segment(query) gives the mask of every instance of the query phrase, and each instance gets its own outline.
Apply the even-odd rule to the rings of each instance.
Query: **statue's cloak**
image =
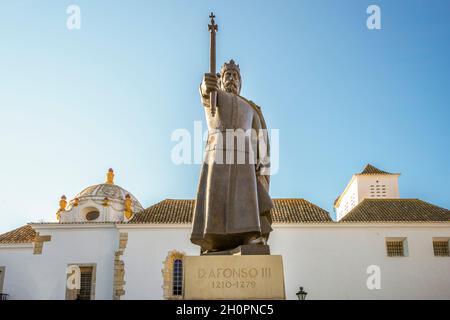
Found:
[[[253,103],[240,96],[222,91],[218,91],[216,116],[212,117],[209,108],[209,102],[206,97],[202,97],[202,101],[205,106],[205,110],[209,132],[204,161],[202,165],[194,211],[191,239],[193,243],[201,246],[203,250],[210,250],[214,251],[231,249],[244,243],[250,238],[262,236],[267,239],[272,230],[271,225],[272,221],[270,211],[273,206],[269,193],[270,156],[269,151],[269,142],[266,124],[260,108]],[[257,135],[245,135],[245,145],[236,142],[236,138],[230,137],[227,133],[237,129],[241,129],[249,133],[252,128]],[[234,145],[227,144],[233,139]]]

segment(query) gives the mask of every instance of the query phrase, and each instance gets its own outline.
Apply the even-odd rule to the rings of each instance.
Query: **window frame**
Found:
[[[385,240],[385,244],[386,256],[389,258],[400,258],[409,257],[409,250],[408,246],[407,237],[386,237]],[[389,252],[388,242],[400,242],[402,243],[403,255],[390,255]]]
[[[183,259],[178,258],[173,261],[172,280],[172,295],[175,296],[182,296],[183,294],[183,286],[184,266]]]
[[[6,266],[0,266],[0,293],[4,293],[6,292],[3,292],[3,288],[5,279],[6,270]]]
[[[88,300],[95,300],[96,277],[97,265],[96,263],[95,263],[71,263],[67,264],[67,267],[74,265],[77,266],[81,269],[82,268],[91,267],[92,269],[91,283],[90,294],[90,299]],[[64,282],[65,286],[65,299],[68,300],[74,300],[76,299],[78,294],[79,294],[80,289],[75,289],[69,290],[67,287],[67,281],[68,277],[72,274],[66,274],[66,281]],[[81,283],[81,279],[80,280],[80,285]],[[81,273],[80,276],[81,277]]]
[[[163,298],[167,300],[180,300],[184,299],[184,279],[185,273],[184,266],[184,262],[185,253],[177,250],[173,250],[168,252],[167,256],[163,263],[164,267],[162,271],[163,281]],[[182,268],[181,289],[181,295],[174,295],[174,275],[175,261],[177,260],[181,260],[182,264],[181,263]]]
[[[434,257],[444,257],[442,258],[450,257],[450,237],[433,237],[432,239],[432,243],[433,253]],[[437,243],[438,242],[442,242],[447,243],[447,255],[438,255],[436,254],[436,250],[435,243]]]

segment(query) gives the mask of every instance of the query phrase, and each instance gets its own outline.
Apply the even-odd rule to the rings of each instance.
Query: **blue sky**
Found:
[[[218,44],[218,65],[233,57],[240,65],[243,78],[242,94],[262,106],[269,127],[280,129],[280,171],[272,178],[271,193],[273,197],[295,197],[304,198],[326,209],[334,216],[332,204],[354,173],[361,171],[368,162],[386,171],[401,172],[400,193],[402,197],[418,198],[450,209],[449,129],[450,73],[450,1],[430,1],[200,1],[19,1],[5,0],[0,3],[0,151],[0,233],[33,221],[54,220],[60,196],[65,193],[69,199],[88,185],[104,182],[107,168],[115,168],[117,183],[131,192],[147,207],[165,198],[194,198],[200,169],[199,165],[173,165],[170,156],[175,143],[170,140],[171,133],[179,127],[193,131],[194,121],[205,121],[198,95],[198,85],[208,68],[209,35],[206,28],[210,11],[214,11],[219,25]],[[81,29],[71,31],[66,28],[66,7],[71,4],[79,5],[81,12]],[[368,30],[366,9],[371,3],[381,6],[382,30]]]

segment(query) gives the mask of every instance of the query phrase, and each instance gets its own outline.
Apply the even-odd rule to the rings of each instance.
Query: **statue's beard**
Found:
[[[238,84],[236,82],[232,81],[227,81],[229,82],[224,83],[224,88],[226,92],[231,93],[238,94]]]

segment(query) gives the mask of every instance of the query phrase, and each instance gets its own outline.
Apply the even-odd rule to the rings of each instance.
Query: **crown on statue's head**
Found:
[[[232,59],[227,63],[226,61],[222,67],[220,72],[221,76],[228,70],[234,70],[238,72],[240,75],[240,69],[238,63],[237,65],[233,59]]]

